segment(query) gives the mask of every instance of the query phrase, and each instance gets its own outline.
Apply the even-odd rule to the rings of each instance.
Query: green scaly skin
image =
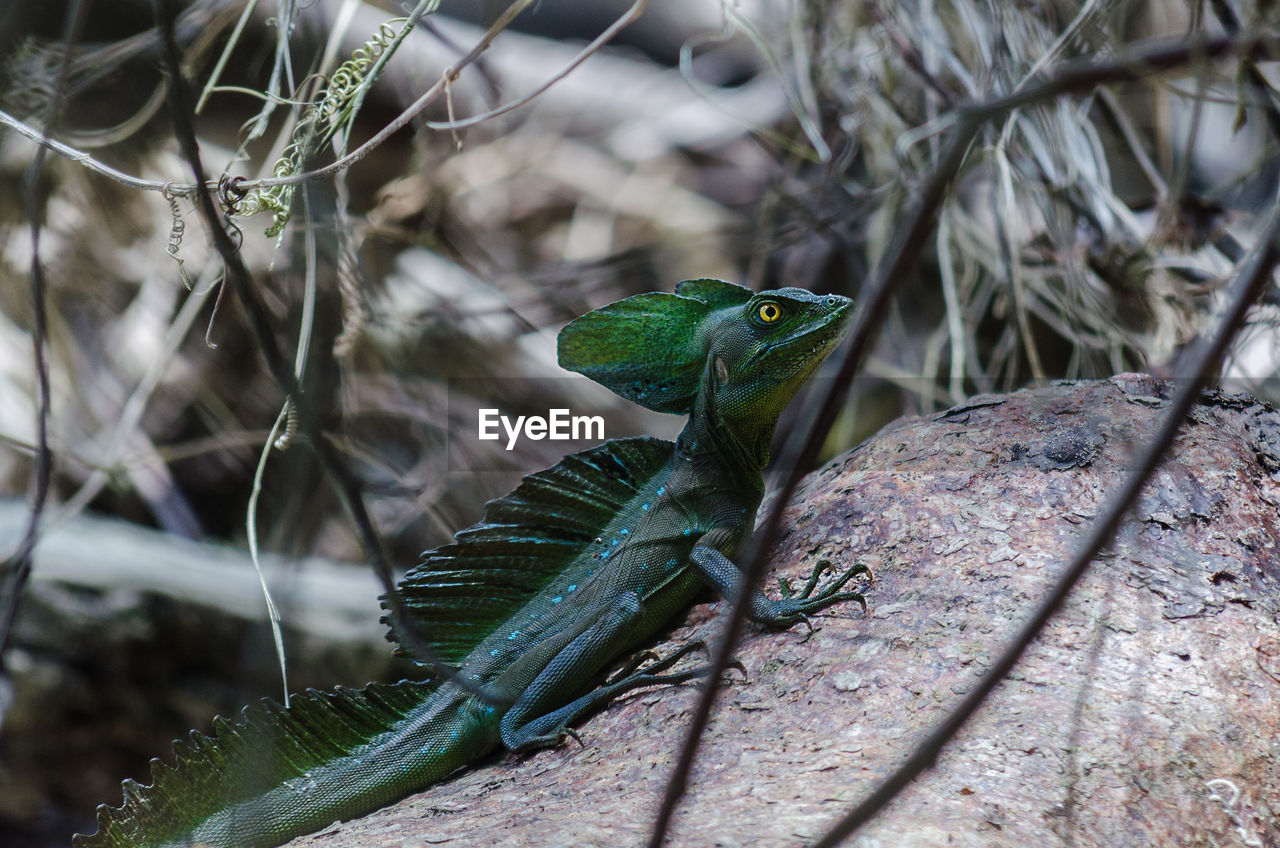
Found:
[[[270,702],[246,709],[241,722],[215,721],[215,735],[175,744],[178,767],[155,763],[151,788],[126,781],[123,808],[99,807],[99,833],[75,838],[77,848],[177,846],[268,847],[399,800],[499,747],[519,752],[561,743],[571,724],[631,688],[690,679],[702,669],[662,674],[686,649],[665,660],[639,658],[613,679],[598,683],[609,664],[644,644],[707,585],[736,598],[743,582],[731,557],[753,525],[763,491],[762,470],[778,415],[842,335],[851,301],[792,288],[756,293],[718,280],[682,282],[674,294],[646,294],[611,304],[572,322],[560,335],[561,363],[654,410],[690,415],[676,444],[646,438],[609,442],[530,477],[512,495],[488,505],[485,521],[459,534],[455,544],[429,552],[400,585],[403,598],[443,657],[460,663],[461,674],[499,696],[489,704],[454,683],[408,683],[296,696],[288,710]],[[774,601],[753,589],[748,612],[757,622],[784,627],[837,602],[862,598],[840,588],[864,568],[855,565],[813,595],[822,563],[799,596]]]

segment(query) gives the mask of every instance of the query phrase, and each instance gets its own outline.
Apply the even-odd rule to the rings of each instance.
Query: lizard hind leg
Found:
[[[820,579],[831,567],[829,562],[823,560],[818,562],[800,594],[792,596],[785,581],[782,585],[784,596],[781,600],[770,599],[758,590],[750,589],[748,596],[748,616],[754,620],[773,626],[789,626],[805,619],[808,615],[845,601],[856,601],[866,608],[865,599],[857,591],[841,591],[844,586],[857,575],[871,573],[865,565],[856,563],[818,590]],[[736,599],[743,591],[742,573],[736,565],[714,546],[698,542],[690,554],[690,560],[700,577],[730,599]]]
[[[697,650],[705,650],[705,645],[695,639],[663,659],[650,652],[642,652],[602,685],[566,703],[562,693],[580,689],[583,678],[593,676],[625,647],[636,622],[643,616],[642,603],[634,592],[623,592],[594,621],[556,653],[502,718],[500,729],[503,744],[510,750],[518,752],[560,744],[567,737],[577,737],[570,728],[571,724],[602,707],[621,694],[640,687],[678,683],[706,675],[709,669],[705,666],[663,674],[680,659]]]
[[[664,658],[651,651],[641,651],[619,671],[606,680],[604,684],[549,715],[524,725],[513,737],[518,738],[520,732],[531,733],[537,728],[557,721],[559,725],[548,732],[531,737],[525,744],[524,748],[539,747],[557,744],[566,736],[574,738],[581,746],[583,739],[568,725],[580,718],[604,707],[614,699],[632,690],[650,686],[675,685],[707,676],[713,668],[708,663],[672,672],[664,673],[687,655],[696,651],[707,651],[707,645],[700,640],[691,640]],[[745,668],[736,660],[730,664],[746,675]]]

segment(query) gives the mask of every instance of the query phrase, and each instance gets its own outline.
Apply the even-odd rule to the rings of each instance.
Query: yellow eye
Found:
[[[780,318],[782,313],[780,307],[775,302],[766,302],[761,304],[757,312],[758,317],[762,322],[767,324],[775,322]]]

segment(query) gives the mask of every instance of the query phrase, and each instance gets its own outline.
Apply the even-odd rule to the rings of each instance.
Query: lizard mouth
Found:
[[[845,298],[842,305],[832,296],[827,301],[840,307],[820,317],[819,322],[808,327],[800,334],[783,339],[766,346],[760,350],[759,359],[778,354],[786,354],[802,370],[826,357],[835,347],[843,337],[848,327],[831,325],[846,325],[852,302]]]

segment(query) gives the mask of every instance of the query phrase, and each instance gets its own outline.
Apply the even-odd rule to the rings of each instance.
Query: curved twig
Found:
[[[758,535],[742,552],[744,583],[754,588],[761,582],[766,555],[781,529],[781,512],[814,459],[841,406],[875,329],[883,322],[895,282],[904,277],[918,259],[950,182],[954,179],[978,130],[987,122],[1017,108],[1106,84],[1134,80],[1187,64],[1230,55],[1255,57],[1273,55],[1280,46],[1280,35],[1268,34],[1245,37],[1220,37],[1174,42],[1162,40],[1133,45],[1127,52],[1107,62],[1070,61],[1049,72],[1035,75],[1012,93],[960,107],[947,145],[892,243],[878,265],[854,327],[844,344],[833,382],[817,409],[793,432],[805,434],[802,439],[788,438],[776,466],[786,470],[785,478]],[[649,848],[662,846],[675,809],[685,791],[696,750],[708,722],[721,676],[731,657],[745,620],[745,606],[739,601],[729,615],[676,764],[669,779],[648,843]],[[818,844],[825,847],[836,844],[864,822],[937,756],[922,743],[900,772],[854,811]],[[976,694],[968,712],[961,712],[966,700],[932,738],[940,749],[984,699],[986,690]],[[1008,651],[1010,668],[1026,646],[1014,643]],[[1028,640],[1038,632],[1044,621],[1034,620],[1028,624]],[[1049,597],[1044,605],[1051,615],[1063,598]],[[1061,588],[1065,594],[1075,580]]]
[[[221,225],[218,208],[209,190],[192,121],[190,93],[181,72],[181,56],[174,32],[173,0],[151,0],[155,16],[163,37],[163,59],[171,76],[169,112],[179,146],[194,174],[197,205],[211,233],[214,246],[226,267],[225,281],[242,303],[255,342],[270,373],[285,395],[297,407],[300,425],[319,460],[324,473],[350,515],[365,553],[385,590],[389,610],[403,643],[442,680],[449,680],[490,703],[508,702],[459,674],[456,669],[442,661],[418,631],[417,625],[409,618],[394,583],[391,567],[364,503],[360,483],[320,427],[307,395],[302,392],[292,369],[275,339],[265,308],[252,284],[252,277],[226,230]]]
[[[916,777],[933,765],[944,746],[948,743],[1010,671],[1062,604],[1094,559],[1109,546],[1118,527],[1153,471],[1168,451],[1196,401],[1220,365],[1227,350],[1244,323],[1245,315],[1271,283],[1272,274],[1280,260],[1280,203],[1276,204],[1261,240],[1237,272],[1228,309],[1211,335],[1199,337],[1194,353],[1187,357],[1195,372],[1177,392],[1155,438],[1141,456],[1121,488],[1112,495],[1056,583],[1010,643],[974,687],[918,745],[901,765],[815,844],[813,848],[833,848],[868,821]]]
[[[406,126],[447,91],[463,69],[476,62],[498,36],[533,0],[515,0],[472,48],[442,74],[441,78],[400,114],[359,147],[322,168],[290,175],[241,181],[244,190],[290,186],[326,178],[357,163]],[[147,180],[119,171],[68,145],[55,140],[0,109],[0,122],[28,139],[127,187],[160,192],[168,187],[171,193],[183,196],[194,195],[197,186],[173,181]],[[474,125],[524,106],[558,82],[596,52],[622,29],[636,20],[648,4],[649,0],[636,1],[600,35],[589,44],[563,69],[533,91],[493,110],[454,122],[427,122],[429,129],[451,130]],[[206,186],[217,184],[206,181]]]
[[[635,21],[641,15],[650,0],[636,0],[633,4],[605,30],[585,47],[563,68],[535,89],[503,105],[471,117],[441,122],[427,121],[424,125],[430,129],[451,131],[472,126],[513,111],[529,103],[565,77],[616,36],[621,30]],[[458,68],[450,68],[445,74],[455,80]]]
[[[30,289],[33,313],[32,340],[37,389],[36,438],[34,461],[34,484],[27,525],[16,550],[4,561],[0,571],[3,581],[0,587],[0,661],[12,634],[21,598],[32,569],[32,559],[51,482],[52,460],[48,430],[51,400],[49,368],[46,351],[48,321],[45,279],[40,257],[40,235],[44,213],[40,182],[45,156],[42,148],[36,152],[26,174],[23,187],[23,199],[31,236],[31,266]],[[45,115],[46,130],[57,121],[64,96],[72,47],[78,41],[84,24],[86,7],[77,0],[68,11],[63,37],[62,61],[52,97]],[[0,726],[8,700],[0,692]]]

